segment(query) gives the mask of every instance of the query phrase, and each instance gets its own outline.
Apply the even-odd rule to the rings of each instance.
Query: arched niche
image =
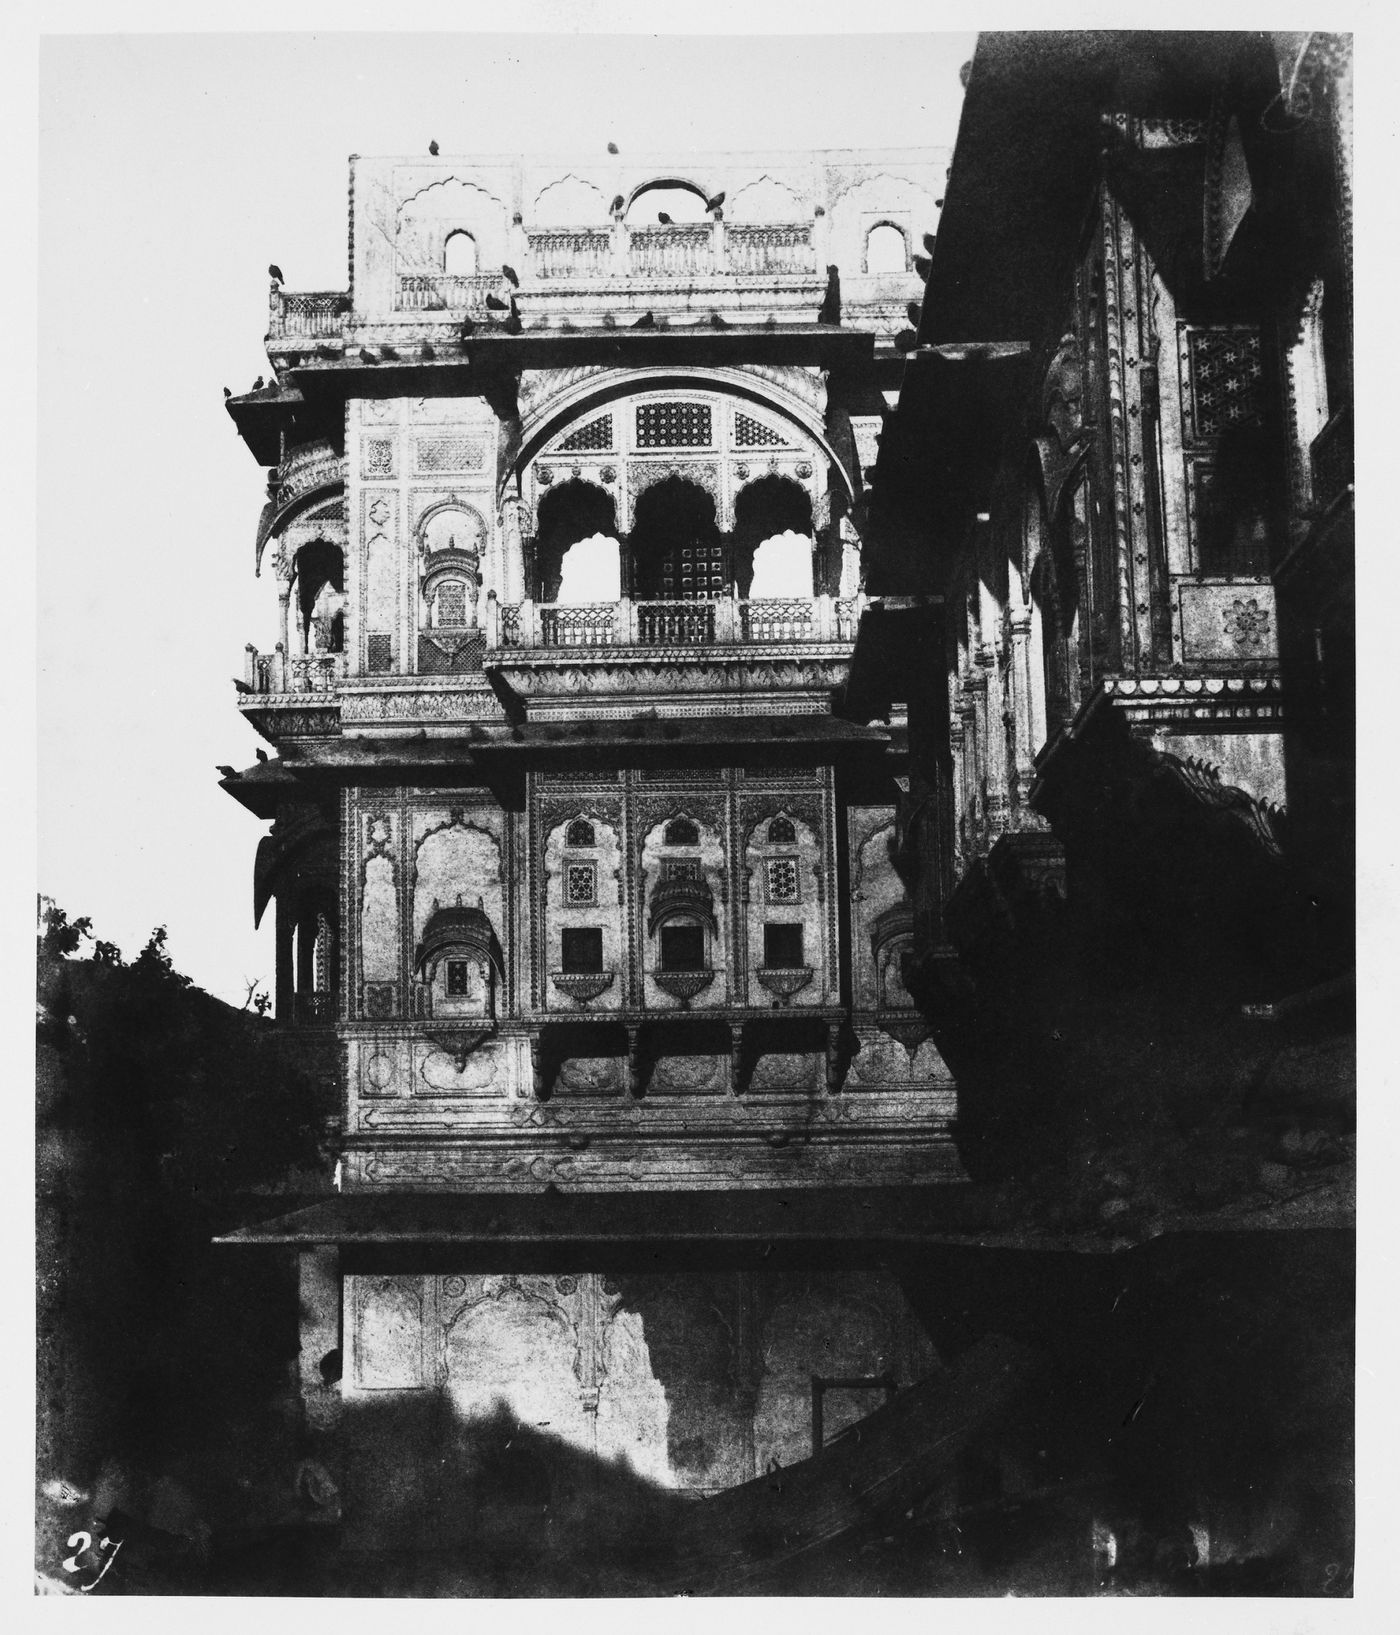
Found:
[[[560,599],[560,588],[565,554],[578,542],[599,537],[616,540],[615,506],[612,497],[596,484],[574,479],[550,487],[539,503],[535,551],[535,573],[539,600],[552,603]]]
[[[414,969],[421,996],[415,1009],[431,1018],[447,1018],[495,1024],[497,983],[504,978],[503,960],[496,932],[479,896],[474,904],[465,903],[460,892],[453,904],[445,906],[436,898],[415,950]]]
[[[482,516],[471,507],[455,502],[432,507],[418,522],[421,627],[428,629],[469,630],[478,626],[481,591],[485,577],[481,569],[490,533]]]
[[[567,1011],[583,1004],[595,1009],[616,1009],[622,1001],[617,975],[622,965],[624,946],[621,876],[622,850],[616,825],[581,811],[553,826],[546,838],[543,865],[545,888],[545,963],[549,976],[548,1005]]]
[[[811,210],[793,189],[765,174],[756,181],[743,185],[729,194],[725,207],[725,218],[736,223],[757,224],[786,223],[805,221],[811,217]]]
[[[733,567],[740,597],[811,597],[813,590],[813,518],[810,498],[794,479],[769,474],[750,483],[738,493],[734,505]],[[755,585],[756,569],[763,571]],[[805,538],[805,561],[801,542]]]
[[[748,959],[751,1006],[820,1004],[824,996],[826,963],[823,933],[820,839],[807,823],[780,805],[763,813],[750,829],[745,844],[745,865],[748,882]]]
[[[725,1002],[725,954],[718,908],[724,901],[724,850],[718,831],[701,817],[686,811],[675,811],[649,828],[642,845],[642,876],[646,907],[643,964],[646,1004],[659,1007],[671,1002],[684,1008],[697,999],[708,1005]]]
[[[724,594],[733,580],[727,545],[717,524],[714,498],[702,486],[682,475],[669,475],[649,485],[635,501],[633,527],[629,538],[630,592],[641,600],[708,600]]]
[[[345,590],[344,553],[340,544],[324,537],[317,537],[299,546],[293,558],[293,585],[297,614],[299,648],[305,654],[327,654],[345,651]]]

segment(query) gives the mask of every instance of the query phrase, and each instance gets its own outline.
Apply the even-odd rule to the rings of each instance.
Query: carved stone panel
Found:
[[[352,1276],[345,1279],[351,1349],[349,1385],[353,1391],[420,1390],[427,1384],[424,1363],[424,1279],[414,1276]]]

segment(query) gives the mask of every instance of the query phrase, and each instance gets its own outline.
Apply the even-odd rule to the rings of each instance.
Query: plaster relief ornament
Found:
[[[1225,632],[1232,636],[1237,646],[1243,649],[1253,648],[1257,649],[1263,647],[1270,625],[1270,615],[1268,611],[1259,607],[1257,597],[1246,600],[1235,599],[1232,606],[1222,614]]]

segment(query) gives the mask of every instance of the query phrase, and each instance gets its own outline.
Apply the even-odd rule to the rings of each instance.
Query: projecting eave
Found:
[[[281,801],[287,796],[299,790],[298,780],[281,760],[261,761],[242,771],[230,771],[220,778],[220,787],[225,790],[257,817],[267,819],[276,818]]]
[[[292,1213],[232,1231],[215,1242],[246,1245],[337,1244],[344,1246],[463,1244],[637,1244],[646,1243],[759,1244],[783,1242],[919,1242],[941,1234],[982,1230],[996,1218],[993,1196],[968,1181],[921,1187],[835,1188],[818,1187],[782,1190],[503,1194],[343,1194]]]
[[[282,375],[299,396],[491,395],[521,371],[591,366],[630,369],[681,366],[790,365],[846,369],[874,363],[875,337],[871,331],[814,324],[809,325],[708,327],[695,325],[648,329],[535,330],[514,335],[484,329],[464,339],[392,345],[388,353],[371,325],[365,325],[337,356],[317,354],[284,364]]]

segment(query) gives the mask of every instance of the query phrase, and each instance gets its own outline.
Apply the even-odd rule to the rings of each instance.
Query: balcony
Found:
[[[352,309],[351,297],[348,292],[287,292],[274,284],[270,299],[270,334],[272,338],[297,337],[320,338],[339,338]]]
[[[816,596],[809,598],[694,601],[636,601],[625,597],[614,603],[552,604],[527,601],[517,605],[501,604],[487,597],[487,649],[631,648],[635,647],[694,648],[741,644],[768,645],[851,643],[854,639],[860,599]]]
[[[287,694],[333,693],[348,673],[348,656],[343,653],[305,655],[288,658],[279,643],[272,653],[265,655],[249,644],[245,652],[245,675],[240,691],[246,694],[270,695]]]
[[[395,308],[404,312],[453,312],[484,316],[486,312],[486,296],[499,287],[500,275],[462,275],[442,273],[399,275]]]

